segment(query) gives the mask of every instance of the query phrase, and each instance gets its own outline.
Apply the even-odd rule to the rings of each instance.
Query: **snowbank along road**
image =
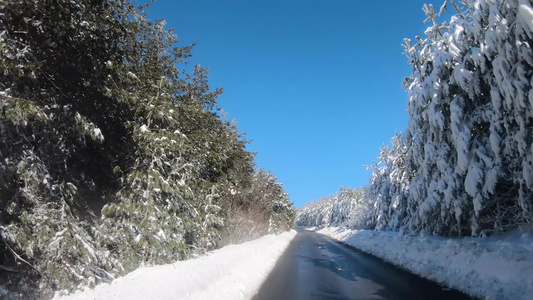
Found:
[[[211,252],[204,256],[194,259],[176,262],[172,264],[150,267],[143,267],[120,278],[109,284],[102,284],[93,289],[89,289],[67,296],[63,296],[59,293],[54,299],[69,300],[140,300],[148,299],[167,300],[228,300],[249,299],[254,295],[294,236],[296,232],[292,230],[279,235],[267,235],[255,240],[237,245],[231,245]]]

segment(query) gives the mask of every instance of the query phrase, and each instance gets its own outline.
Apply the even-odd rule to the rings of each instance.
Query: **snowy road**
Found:
[[[469,297],[456,291],[444,288],[432,282],[397,268],[373,256],[361,252],[351,247],[316,233],[298,229],[298,233],[276,265],[274,269],[254,298],[255,300],[274,299],[433,299],[470,299]]]

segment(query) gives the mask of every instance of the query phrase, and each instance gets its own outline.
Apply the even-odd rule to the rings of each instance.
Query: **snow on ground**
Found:
[[[213,299],[249,299],[255,294],[295,235],[296,231],[292,230],[279,235],[268,235],[252,241],[237,245],[232,245],[213,251],[202,257],[166,265],[151,267],[142,267],[108,284],[102,284],[90,289],[67,296],[56,295],[55,299],[67,300],[112,299]]]
[[[533,232],[532,228],[487,238],[445,238],[423,234],[415,236],[401,235],[396,232],[388,232],[364,230],[359,230],[337,227],[331,227],[321,228],[311,227],[306,229],[326,235],[353,246],[363,251],[374,255],[417,274],[480,298],[489,299],[533,299]]]

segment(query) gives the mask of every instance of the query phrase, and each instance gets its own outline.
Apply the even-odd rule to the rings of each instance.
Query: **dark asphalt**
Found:
[[[259,291],[252,299],[259,300],[274,299],[278,300],[289,299],[402,299],[428,299],[432,300],[445,299],[472,299],[466,295],[439,285],[398,268],[376,257],[364,253],[354,248],[331,239],[320,234],[299,229],[297,234]]]

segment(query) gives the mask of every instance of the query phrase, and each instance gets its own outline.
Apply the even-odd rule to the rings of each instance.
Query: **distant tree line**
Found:
[[[165,21],[150,21],[146,15],[147,5],[136,6],[134,1],[105,0],[0,1],[0,298],[18,293],[26,298],[48,298],[55,292],[111,280],[142,265],[167,263],[231,243],[240,242],[291,228],[295,213],[287,195],[274,175],[256,167],[253,154],[244,149],[248,141],[232,122],[227,121],[216,101],[222,90],[209,88],[206,69],[199,66],[185,67],[193,46],[177,47],[177,36],[165,27]]]
[[[520,227],[531,222],[533,215],[533,4],[530,0],[496,0],[458,1],[446,0],[438,13],[431,5],[425,5],[426,21],[434,24],[426,30],[426,39],[418,37],[415,42],[405,38],[405,52],[413,69],[413,74],[405,79],[404,85],[408,92],[407,111],[410,117],[407,131],[392,138],[391,145],[382,148],[380,157],[371,167],[373,172],[364,197],[373,203],[365,216],[370,219],[370,228],[408,232],[425,231],[441,235],[461,235],[484,236]],[[457,11],[450,21],[439,23],[438,17],[447,8]],[[301,222],[307,208],[300,210],[297,223]]]
[[[301,208],[298,211],[295,225],[300,226],[316,226],[320,227],[337,226],[342,226],[362,228],[369,228],[369,220],[368,213],[371,203],[367,201],[368,199],[364,198],[364,189],[357,189],[341,187],[340,191],[332,195],[323,197],[320,200],[307,203]]]

